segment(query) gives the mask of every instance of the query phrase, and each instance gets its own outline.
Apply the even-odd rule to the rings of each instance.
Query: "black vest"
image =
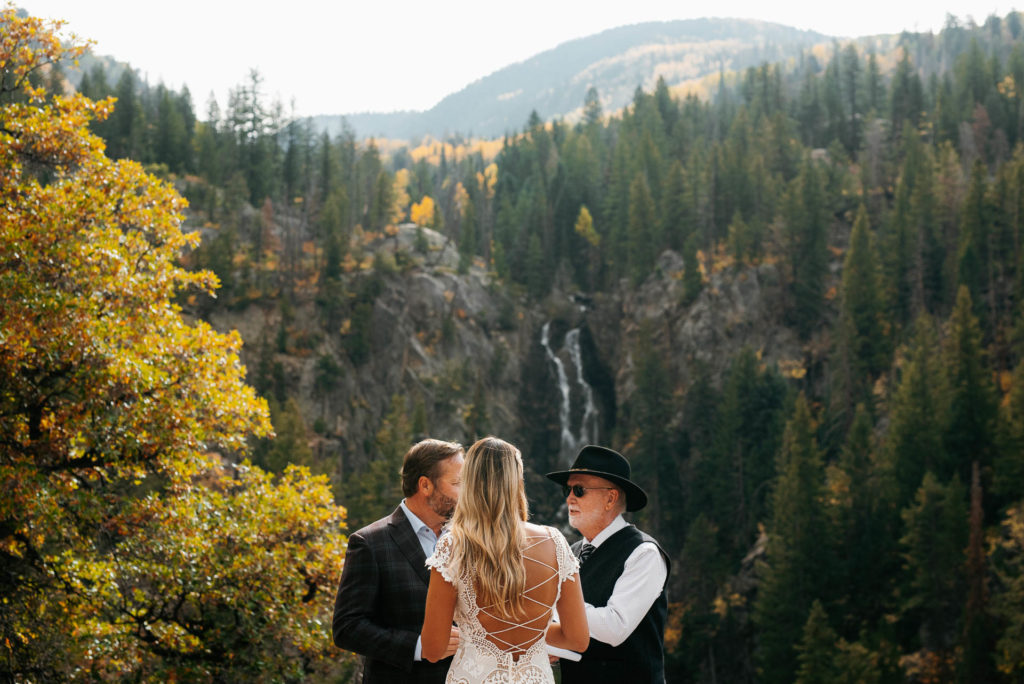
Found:
[[[664,630],[667,613],[667,599],[664,585],[661,592],[635,630],[617,648],[592,638],[580,662],[561,659],[562,684],[597,684],[603,682],[664,683]],[[630,525],[614,534],[597,547],[581,567],[580,580],[585,602],[596,607],[605,606],[630,554],[643,542],[652,542],[657,546],[669,570],[670,564],[667,554],[653,538]],[[572,547],[577,554],[581,541]]]

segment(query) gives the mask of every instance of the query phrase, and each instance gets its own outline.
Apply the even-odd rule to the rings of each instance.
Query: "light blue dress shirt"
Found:
[[[434,533],[432,529],[427,525],[410,510],[403,499],[400,506],[411,525],[420,543],[426,557],[430,557],[434,552],[439,537]]]
[[[434,552],[438,539],[438,537],[428,525],[427,525],[410,510],[403,499],[400,506],[407,519],[411,525],[424,552],[425,556],[429,558]],[[418,636],[413,660],[418,661],[422,661],[422,650],[421,637]]]

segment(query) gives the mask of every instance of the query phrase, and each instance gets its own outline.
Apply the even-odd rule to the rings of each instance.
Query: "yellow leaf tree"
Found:
[[[217,280],[210,272],[188,272],[177,263],[182,250],[197,245],[198,236],[181,231],[183,198],[132,161],[110,161],[88,125],[110,113],[114,100],[94,102],[82,96],[49,96],[31,82],[59,60],[79,56],[83,46],[63,46],[60,23],[19,16],[10,4],[0,11],[0,568],[0,681],[68,681],[78,679],[283,679],[297,666],[310,672],[328,661],[320,621],[328,592],[340,568],[343,512],[326,493],[326,485],[303,471],[291,471],[278,483],[255,471],[224,471],[213,453],[243,454],[249,436],[270,433],[266,404],[244,381],[238,333],[220,334],[204,323],[187,323],[175,301],[184,290],[213,290]],[[208,585],[195,585],[182,570],[194,566]],[[247,527],[221,537],[235,522]],[[273,502],[272,509],[253,509],[258,502]]]
[[[417,225],[423,227],[429,227],[433,221],[435,202],[431,197],[425,195],[421,201],[413,204],[410,211],[410,220]]]

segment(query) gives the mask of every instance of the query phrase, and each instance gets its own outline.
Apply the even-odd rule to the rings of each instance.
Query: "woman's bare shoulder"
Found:
[[[551,527],[527,522],[524,525],[524,531],[527,537],[548,537],[558,532]]]

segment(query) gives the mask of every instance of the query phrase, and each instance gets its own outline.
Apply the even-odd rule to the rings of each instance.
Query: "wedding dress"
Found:
[[[524,561],[538,564],[552,571],[542,581],[534,583],[523,592],[523,599],[545,608],[542,613],[522,623],[506,621],[490,611],[494,606],[478,607],[475,589],[475,572],[473,568],[463,568],[458,574],[452,567],[452,537],[445,534],[438,543],[435,552],[427,561],[427,565],[438,570],[444,579],[456,587],[457,598],[454,616],[460,630],[460,641],[446,679],[446,684],[554,684],[554,678],[546,650],[544,635],[554,607],[560,597],[562,584],[578,572],[579,564],[562,534],[548,527],[548,536],[527,537],[529,543],[524,549]],[[527,555],[528,550],[551,539],[554,543],[557,567]],[[549,605],[530,596],[531,592],[549,582],[557,576],[558,584],[554,602]],[[506,626],[489,632],[480,623],[480,614]],[[510,643],[511,634],[516,629],[529,631],[529,638]]]

